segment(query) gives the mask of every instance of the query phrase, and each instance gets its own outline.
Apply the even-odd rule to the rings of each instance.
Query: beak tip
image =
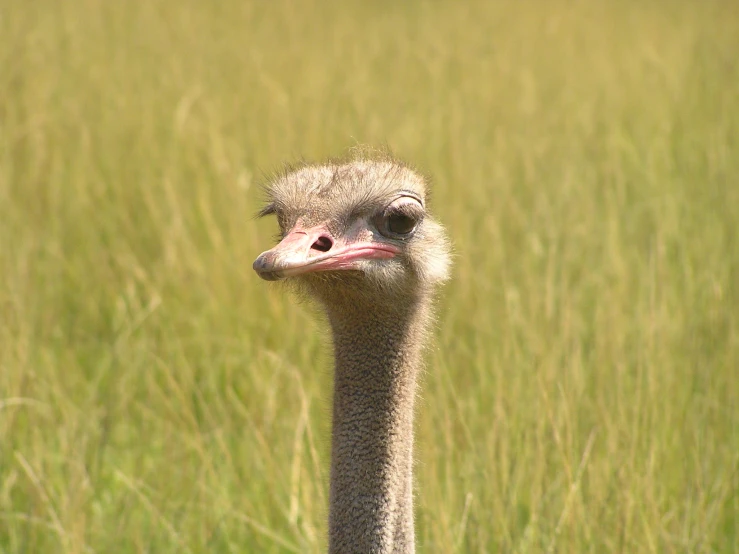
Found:
[[[279,272],[274,270],[274,264],[270,262],[269,255],[268,257],[269,251],[261,254],[253,263],[253,269],[258,275],[261,278],[268,281],[275,281],[281,279]]]
[[[257,257],[253,263],[253,269],[257,272],[259,272],[263,270],[265,265],[264,258],[263,260],[264,256],[263,254],[258,257]]]

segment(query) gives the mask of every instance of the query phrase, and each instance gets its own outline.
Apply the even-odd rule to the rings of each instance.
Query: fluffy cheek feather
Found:
[[[401,293],[408,288],[408,276],[406,271],[402,264],[399,260],[365,260],[360,265],[361,270],[373,289],[384,292],[390,296]]]
[[[451,263],[451,258],[449,253],[451,249],[449,241],[445,237],[444,228],[433,220],[426,220],[422,229],[412,247],[413,252],[410,258],[416,260],[420,260],[415,267],[421,282],[436,284],[444,282],[449,278],[449,271]]]

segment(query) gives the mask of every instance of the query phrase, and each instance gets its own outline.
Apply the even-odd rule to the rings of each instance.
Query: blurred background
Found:
[[[359,143],[388,147],[433,179],[432,207],[454,240],[454,280],[443,289],[417,416],[416,519],[419,552],[739,553],[739,4],[728,0],[388,2],[5,0],[0,4],[0,553],[321,552],[325,550],[331,372],[326,328],[317,309],[256,278],[250,263],[274,241],[275,221],[253,219],[261,204],[260,182],[287,162],[340,155]]]

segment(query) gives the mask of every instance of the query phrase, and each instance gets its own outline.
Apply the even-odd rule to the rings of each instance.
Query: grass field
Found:
[[[257,279],[250,263],[272,240],[276,223],[252,219],[261,202],[259,183],[284,162],[335,155],[356,144],[386,145],[434,178],[433,208],[455,240],[454,279],[443,291],[417,418],[417,533],[420,553],[737,553],[739,544],[739,3],[727,1],[340,2],[7,0],[0,7],[0,553],[79,553],[322,552],[325,548],[331,371],[327,333],[316,309]]]

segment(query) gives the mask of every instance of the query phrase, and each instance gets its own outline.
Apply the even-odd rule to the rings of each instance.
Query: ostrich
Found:
[[[426,207],[426,183],[420,175],[393,158],[362,158],[319,165],[305,165],[277,177],[267,189],[268,203],[260,215],[276,214],[280,229],[281,242],[258,257],[252,266],[262,279],[291,281],[324,306],[332,332],[335,362],[329,509],[329,553],[411,553],[415,550],[412,488],[414,400],[422,350],[431,318],[432,298],[435,286],[447,278],[449,263],[449,242],[442,227],[429,216]]]

